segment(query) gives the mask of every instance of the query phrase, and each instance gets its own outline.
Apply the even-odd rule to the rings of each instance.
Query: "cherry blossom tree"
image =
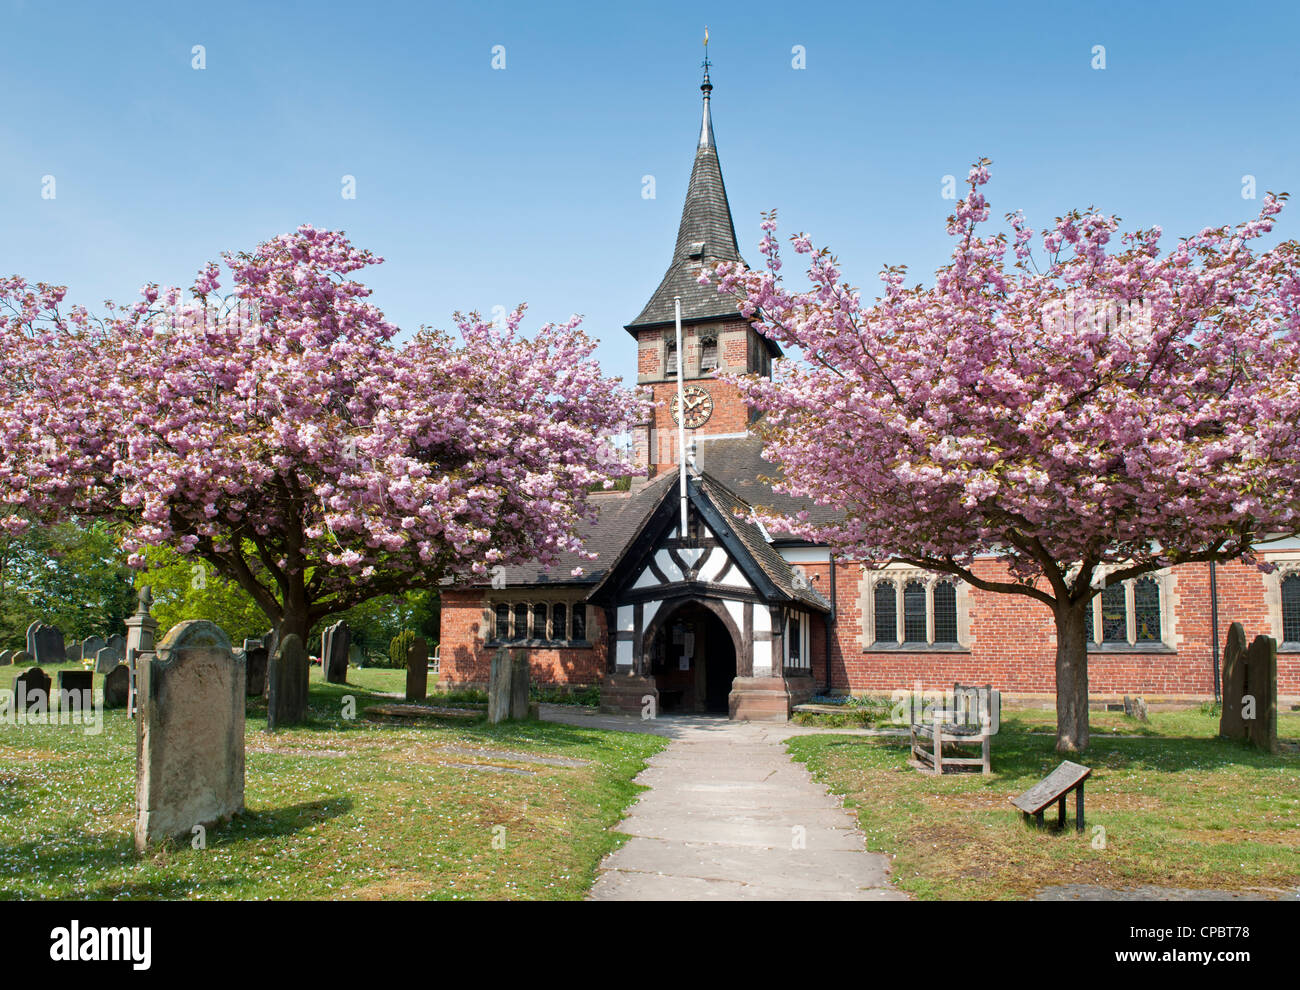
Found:
[[[305,637],[316,622],[368,599],[529,559],[551,564],[561,552],[580,550],[574,528],[589,511],[587,493],[625,470],[611,440],[637,413],[637,400],[601,372],[577,317],[527,338],[519,332],[523,306],[500,326],[458,313],[459,339],[425,328],[405,343],[368,298],[371,291],[351,275],[382,260],[351,245],[343,234],[304,227],[225,260],[235,291],[224,300],[218,297],[220,266],[209,263],[186,295],[149,284],[136,304],[94,317],[83,307],[64,308],[64,288],[12,278],[0,280],[0,524],[10,532],[67,515],[117,520],[136,566],[146,546],[170,545],[240,584],[281,633]]]
[[[1271,230],[1285,196],[1267,196],[1257,218],[1233,228],[1207,228],[1161,253],[1159,227],[1115,236],[1120,220],[1092,209],[1061,216],[1041,238],[1046,255],[1040,263],[1031,247],[1035,235],[1021,214],[1007,215],[1010,232],[987,234],[987,159],[971,168],[968,193],[947,222],[955,247],[931,287],[905,287],[905,268],[885,268],[882,295],[870,303],[842,280],[836,258],[801,234],[791,240],[796,253],[808,256],[810,289],[793,292],[782,280],[774,214],[764,218],[765,271],[723,263],[713,275],[721,291],[735,294],[762,333],[803,353],[771,379],[741,380],[748,402],[763,413],[767,455],[781,470],[779,490],[843,512],[836,525],[812,525],[805,515],[766,522],[877,566],[896,561],[956,576],[979,590],[1028,597],[1052,610],[1056,634],[1057,750],[1076,751],[1089,744],[1086,626],[1091,599],[1104,585],[1187,562],[1251,558],[1262,540],[1300,529],[1300,249],[1293,240],[1263,251],[1254,242]],[[995,572],[975,561],[983,556],[1006,565]]]

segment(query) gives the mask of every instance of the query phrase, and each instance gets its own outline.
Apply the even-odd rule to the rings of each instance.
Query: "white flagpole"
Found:
[[[679,454],[680,520],[680,537],[684,539],[688,536],[688,507],[686,452],[686,439],[685,424],[686,412],[684,390],[684,352],[682,334],[680,296],[675,298],[675,313],[677,368],[677,387]]]

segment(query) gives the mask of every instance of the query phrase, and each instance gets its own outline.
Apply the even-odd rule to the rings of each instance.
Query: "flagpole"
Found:
[[[680,296],[675,298],[675,316],[677,367],[677,390],[679,449],[680,528],[680,538],[685,539],[688,534],[688,507],[685,424],[686,414],[684,387],[684,352],[682,334]]]

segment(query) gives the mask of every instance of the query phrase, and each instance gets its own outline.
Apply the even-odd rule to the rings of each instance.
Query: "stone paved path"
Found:
[[[887,883],[888,857],[867,852],[854,816],[785,753],[784,739],[806,730],[787,724],[736,723],[723,718],[667,716],[648,722],[622,716],[592,716],[559,706],[543,706],[542,717],[571,724],[661,734],[673,740],[663,752],[653,757],[636,781],[650,786],[616,828],[633,837],[605,859],[589,896],[593,900],[736,899],[787,900],[862,900],[907,899]]]

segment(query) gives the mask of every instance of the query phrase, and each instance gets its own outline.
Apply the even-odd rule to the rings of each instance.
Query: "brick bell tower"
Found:
[[[716,379],[715,372],[770,375],[773,359],[783,356],[777,345],[758,334],[741,314],[735,300],[718,292],[716,285],[701,286],[698,281],[702,271],[711,270],[718,261],[741,261],[716,147],[710,109],[712,87],[706,50],[704,65],[702,121],[689,185],[671,263],[643,311],[624,328],[636,339],[638,351],[638,384],[651,387],[656,405],[650,419],[636,428],[633,437],[636,468],[650,476],[675,465],[678,457],[676,381],[678,360],[682,361],[686,388],[685,413],[688,447],[696,437],[744,435],[752,420],[736,387]],[[676,354],[674,297],[681,299],[684,354]]]

